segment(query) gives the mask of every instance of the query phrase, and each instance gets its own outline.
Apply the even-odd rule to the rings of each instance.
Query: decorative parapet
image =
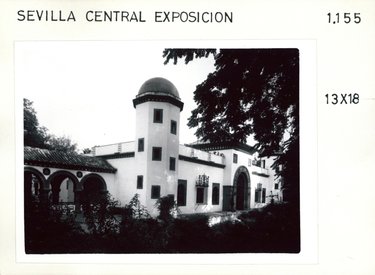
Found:
[[[215,164],[216,165],[225,166],[225,157],[222,155],[213,154],[212,152],[208,152],[197,149],[183,145],[179,144],[179,155],[186,159],[187,158],[195,159],[196,160]]]

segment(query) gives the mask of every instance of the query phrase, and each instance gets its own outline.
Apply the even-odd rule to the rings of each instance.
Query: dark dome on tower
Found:
[[[133,101],[133,106],[135,107],[140,104],[147,102],[164,102],[169,103],[178,107],[182,111],[184,103],[180,99],[177,89],[172,82],[164,78],[159,77],[155,77],[148,80],[142,85],[138,93]]]
[[[159,77],[155,77],[148,80],[142,85],[138,93],[137,97],[139,97],[145,95],[164,95],[171,96],[175,98],[180,99],[177,89],[172,82],[164,78]]]

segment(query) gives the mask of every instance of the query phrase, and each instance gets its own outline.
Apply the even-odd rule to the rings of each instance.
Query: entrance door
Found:
[[[233,191],[232,193],[233,186],[223,186],[223,211],[232,211],[233,209]]]
[[[245,179],[243,174],[241,174],[238,178],[237,182],[236,203],[236,210],[244,210],[245,208],[245,190],[246,192],[245,183]]]

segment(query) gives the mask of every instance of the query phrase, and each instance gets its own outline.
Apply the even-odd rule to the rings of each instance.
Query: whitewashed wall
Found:
[[[137,193],[142,197],[144,197],[144,190],[140,189],[136,189],[137,179],[134,157],[126,158],[110,159],[106,160],[114,167],[118,169],[115,175],[115,188],[111,195],[122,204],[120,205],[123,206],[129,202],[133,196]]]
[[[186,161],[179,161],[179,174],[178,178],[182,180],[187,180],[187,191],[186,206],[181,206],[179,207],[182,213],[196,213],[205,212],[222,211],[222,189],[223,183],[224,169],[205,165],[190,162]],[[203,174],[209,176],[209,186],[207,189],[207,204],[196,204],[196,180],[198,176]],[[219,191],[220,189],[219,205],[212,205],[212,191],[213,183],[219,183],[220,185]]]

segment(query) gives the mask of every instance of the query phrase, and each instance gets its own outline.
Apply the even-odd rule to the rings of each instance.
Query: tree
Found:
[[[47,143],[49,149],[51,150],[62,151],[67,153],[76,152],[77,148],[77,144],[72,142],[72,140],[68,137],[64,136],[58,137],[52,134],[48,136]]]
[[[59,137],[48,133],[48,129],[44,126],[40,126],[38,121],[37,114],[33,106],[33,102],[29,100],[24,98],[23,100],[24,114],[24,146],[37,147],[37,148],[55,150],[66,152],[75,152],[77,149],[77,144],[72,142],[70,138],[65,136]]]
[[[85,148],[81,151],[83,151],[83,154],[91,154],[92,153],[92,149],[88,148]]]
[[[166,64],[172,59],[175,65],[180,58],[185,58],[185,65],[196,58],[202,58],[213,55],[215,63],[215,71],[209,74],[204,82],[198,85],[194,93],[194,99],[198,106],[193,110],[188,122],[188,127],[197,129],[195,133],[200,141],[213,143],[228,141],[238,141],[244,143],[251,134],[258,143],[254,146],[264,155],[272,155],[276,152],[281,152],[276,159],[274,167],[280,164],[284,167],[277,175],[283,177],[285,186],[290,192],[290,198],[299,204],[299,53],[298,49],[165,49],[163,55]]]
[[[33,102],[29,100],[24,98],[23,100],[24,118],[24,145],[27,146],[42,148],[47,148],[46,139],[47,141],[47,128],[39,126],[38,118],[37,118],[35,109],[33,107]]]

